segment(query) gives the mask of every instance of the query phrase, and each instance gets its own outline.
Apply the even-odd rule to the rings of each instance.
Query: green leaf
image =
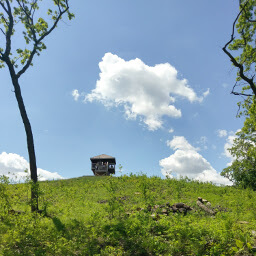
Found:
[[[236,244],[238,248],[242,249],[244,245],[245,244],[241,241],[236,239]]]

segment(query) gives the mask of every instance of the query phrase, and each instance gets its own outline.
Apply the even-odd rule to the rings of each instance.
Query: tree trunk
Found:
[[[27,141],[27,145],[29,157],[30,169],[32,183],[31,186],[31,212],[38,211],[38,187],[37,180],[38,182],[37,171],[36,158],[35,154],[34,143],[33,135],[29,119],[28,118],[23,100],[18,79],[15,73],[14,69],[12,65],[8,65],[14,88],[14,92],[18,103],[18,105],[22,119],[25,129]]]

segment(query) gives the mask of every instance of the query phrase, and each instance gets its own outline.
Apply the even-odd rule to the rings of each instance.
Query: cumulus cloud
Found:
[[[218,137],[226,137],[228,133],[226,132],[228,131],[219,129],[218,131],[217,129],[217,133]]]
[[[199,180],[204,182],[209,181],[207,182],[212,182],[218,184],[231,185],[232,183],[227,179],[221,176],[202,155],[198,153],[198,149],[194,147],[187,141],[185,137],[181,136],[174,136],[171,141],[167,141],[167,145],[173,150],[176,151],[172,155],[159,161],[159,164],[162,168],[162,175],[172,177],[176,176],[178,178],[182,176],[186,176],[192,179]]]
[[[4,175],[9,177],[15,181],[24,180],[27,175],[27,173],[25,173],[26,168],[27,169],[29,173],[29,163],[21,156],[17,154],[11,153],[2,152],[0,155],[0,175]],[[59,179],[63,179],[62,175],[61,177],[57,172],[51,172],[38,168],[37,170],[38,172],[39,180],[43,181],[46,180]]]
[[[72,92],[73,99],[76,101],[78,101],[78,100],[80,96],[79,91],[76,89],[75,88]]]
[[[199,97],[189,85],[187,79],[179,79],[177,70],[168,63],[160,64],[153,66],[149,66],[144,63],[138,58],[127,61],[111,53],[106,53],[99,65],[100,70],[99,79],[96,84],[96,88],[85,96],[85,102],[99,101],[107,107],[112,106],[123,106],[126,118],[130,119],[134,119],[138,118],[147,126],[149,130],[156,130],[162,127],[163,123],[162,116],[178,118],[182,115],[181,110],[176,108],[174,104],[177,99],[182,98],[186,99],[191,102],[202,102],[205,97],[209,94],[209,89]]]
[[[229,149],[233,146],[234,140],[238,137],[235,134],[240,131],[240,129],[235,132],[232,132],[234,131],[229,132],[229,136],[226,138],[226,142],[224,146],[224,150],[223,155],[228,158],[229,158],[230,162],[226,165],[229,166],[230,166],[235,159],[235,157],[233,157],[228,149]]]

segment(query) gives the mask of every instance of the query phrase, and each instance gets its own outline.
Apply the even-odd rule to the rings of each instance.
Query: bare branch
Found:
[[[246,97],[250,96],[249,97],[254,95],[250,94],[249,94],[238,92],[235,91],[235,87],[239,86],[237,84],[237,82],[236,82],[232,89],[231,94],[242,96],[248,96]]]
[[[6,35],[2,28],[0,28],[1,32],[6,36]]]

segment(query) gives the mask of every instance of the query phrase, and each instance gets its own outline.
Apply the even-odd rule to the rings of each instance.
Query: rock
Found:
[[[149,216],[156,220],[160,218],[158,214],[153,214]]]
[[[202,197],[198,197],[198,201],[202,202]]]
[[[184,214],[188,211],[184,208],[178,208],[178,210],[180,213],[184,213]]]
[[[171,207],[171,208],[173,212],[177,212],[177,210],[179,209],[174,206]]]
[[[98,203],[103,204],[103,203],[107,203],[109,201],[107,200],[102,200],[98,201]]]
[[[159,205],[155,205],[154,208],[154,209],[158,209],[159,207]]]
[[[171,207],[170,203],[168,201],[166,204],[167,207]]]
[[[177,208],[183,208],[184,207],[184,203],[176,203],[175,206]]]
[[[208,213],[212,215],[215,215],[217,213],[215,211],[210,208],[209,208],[200,201],[198,199],[197,204],[197,205],[203,210]]]
[[[202,201],[204,204],[208,202],[208,200],[204,199],[202,199]]]
[[[184,208],[187,210],[191,210],[193,209],[189,206],[184,204]]]
[[[253,237],[256,237],[256,231],[254,230],[252,230],[251,233]]]
[[[238,221],[239,224],[249,224],[249,222],[245,221]]]
[[[167,209],[162,209],[162,213],[165,214],[169,213],[168,212]]]
[[[209,201],[208,203],[207,201],[206,206],[211,207],[211,203]]]

